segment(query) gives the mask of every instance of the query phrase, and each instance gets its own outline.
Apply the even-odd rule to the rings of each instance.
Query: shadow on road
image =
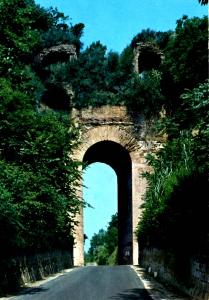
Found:
[[[136,289],[131,289],[123,291],[123,292],[116,295],[117,296],[112,296],[111,299],[118,300],[118,299],[123,300],[123,299],[133,300],[152,300],[152,298],[151,298],[146,290],[147,289],[141,288],[134,288]]]
[[[13,294],[9,294],[12,296],[21,297],[19,296],[33,295],[46,292],[48,291],[48,289],[43,287],[21,287],[23,288],[19,288],[19,290]]]
[[[34,288],[30,288],[24,291],[23,289],[20,294],[35,294],[45,292],[49,290],[46,288],[41,287],[38,287]]]

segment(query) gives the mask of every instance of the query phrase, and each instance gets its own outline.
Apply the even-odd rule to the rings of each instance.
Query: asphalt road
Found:
[[[19,296],[13,297],[14,300],[112,300],[137,300],[151,300],[148,294],[138,276],[136,275],[135,271],[128,266],[89,266],[75,269],[69,273],[67,273],[40,286],[29,290]]]

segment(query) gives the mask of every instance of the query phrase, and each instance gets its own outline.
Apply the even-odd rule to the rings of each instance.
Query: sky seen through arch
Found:
[[[84,183],[83,194],[84,199],[94,208],[88,207],[84,208],[84,233],[89,237],[85,242],[85,251],[87,251],[90,245],[90,240],[94,233],[98,233],[99,229],[106,229],[109,221],[111,220],[111,216],[117,212],[118,203],[117,202],[117,177],[115,171],[111,167],[106,164],[102,163],[91,163],[84,172],[83,177],[83,185]]]

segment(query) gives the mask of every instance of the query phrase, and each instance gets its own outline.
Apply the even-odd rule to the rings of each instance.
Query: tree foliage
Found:
[[[163,67],[163,80],[162,84],[164,93],[166,96],[167,101],[166,105],[169,110],[175,109],[180,103],[180,96],[184,91],[185,88],[192,89],[200,83],[207,79],[208,74],[207,67],[207,17],[200,18],[196,17],[190,19],[185,15],[182,19],[178,20],[175,32],[175,35],[171,36],[165,52],[165,61]]]
[[[208,4],[208,0],[198,0],[201,5],[205,5]]]
[[[171,120],[165,120],[167,127],[173,126],[178,134],[166,143],[163,149],[155,156],[149,156],[148,160],[153,169],[153,173],[146,173],[145,176],[147,178],[149,187],[145,197],[145,201],[143,205],[143,216],[138,228],[138,236],[141,247],[152,246],[168,249],[184,248],[188,250],[188,254],[201,253],[206,253],[209,246],[208,233],[205,223],[208,213],[208,203],[207,203],[209,172],[209,154],[207,145],[209,136],[208,126],[209,122],[208,111],[209,107],[208,94],[208,82],[199,85],[199,87],[185,93],[181,96],[182,102],[182,107]]]
[[[134,37],[130,45],[120,54],[113,52],[106,53],[106,47],[99,42],[95,42],[81,52],[77,59],[62,63],[58,63],[50,66],[47,70],[48,76],[47,81],[60,87],[60,82],[67,82],[71,85],[74,92],[74,97],[72,105],[78,108],[93,106],[99,106],[107,104],[112,105],[127,105],[133,111],[139,113],[152,114],[157,115],[163,106],[170,114],[181,102],[180,95],[183,93],[185,88],[192,88],[207,78],[207,17],[200,18],[196,17],[190,19],[184,15],[182,19],[178,20],[175,32],[170,31],[166,32],[158,32],[149,29],[144,30]],[[140,76],[133,69],[134,49],[138,43],[147,43],[151,46],[140,55],[142,61],[138,65],[149,66],[141,70]],[[153,51],[152,60],[146,51]],[[151,62],[155,58],[160,59],[161,63]]]
[[[141,43],[146,43],[148,42],[153,44],[157,46],[161,49],[165,49],[168,43],[170,36],[172,33],[172,31],[163,32],[159,31],[152,30],[148,28],[146,29],[144,29],[133,38],[131,42],[131,46],[134,50],[134,48]]]
[[[35,4],[34,0],[12,0],[6,1],[2,0],[0,4],[0,26],[1,30],[0,49],[0,133],[1,137],[0,144],[0,225],[1,229],[0,236],[0,258],[4,259],[18,255],[41,252],[56,249],[72,249],[73,241],[72,234],[75,223],[74,217],[80,206],[80,201],[76,195],[76,190],[80,176],[78,169],[78,162],[72,161],[71,154],[77,144],[79,131],[64,113],[47,110],[40,110],[40,101],[46,87],[46,82],[42,80],[34,67],[34,56],[47,45],[49,35],[51,40],[51,45],[55,45],[59,42],[72,42],[65,39],[67,32],[73,40],[79,39],[83,27],[79,25],[75,31],[77,37],[71,32],[71,28],[64,25],[65,16],[56,10],[46,10]],[[1,276],[4,276],[4,270],[0,269]],[[56,31],[56,37],[51,33]]]
[[[166,133],[168,140],[157,154],[148,155],[147,160],[153,171],[144,175],[149,183],[142,207],[143,213],[139,223],[137,233],[140,248],[155,247],[171,251],[175,257],[184,255],[183,250],[187,255],[187,259],[195,254],[207,254],[209,247],[208,231],[205,223],[208,213],[208,204],[207,197],[209,184],[208,180],[209,176],[208,129],[209,120],[208,115],[209,104],[208,97],[207,62],[207,18],[190,18],[183,16],[177,23],[175,33],[170,33],[164,45],[164,60],[159,70],[161,74],[160,84],[161,104],[165,109],[166,113],[164,117],[160,119],[156,128],[161,134]],[[144,31],[135,38],[132,43],[145,39],[154,39],[154,32]]]
[[[117,214],[113,215],[112,214],[111,220],[108,225],[107,230],[102,229],[101,228],[97,234],[94,234],[90,242],[90,247],[88,251],[88,253],[86,253],[85,258],[86,262],[95,262],[100,265],[112,265],[117,264],[117,258],[118,236],[118,218]]]

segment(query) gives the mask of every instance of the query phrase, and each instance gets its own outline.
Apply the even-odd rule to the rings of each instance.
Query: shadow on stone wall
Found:
[[[158,278],[163,281],[169,283],[191,297],[196,300],[209,300],[209,272],[208,257],[202,256],[195,256],[191,258],[185,256],[177,257],[171,252],[161,250],[154,248],[148,248],[142,250],[140,254],[140,265],[144,267],[152,276]]]
[[[18,290],[22,286],[28,283],[43,279],[50,275],[61,271],[62,270],[72,267],[73,265],[72,253],[65,251],[56,251],[54,252],[48,252],[43,254],[39,254],[8,259],[1,262],[0,269],[0,294],[2,294]]]

